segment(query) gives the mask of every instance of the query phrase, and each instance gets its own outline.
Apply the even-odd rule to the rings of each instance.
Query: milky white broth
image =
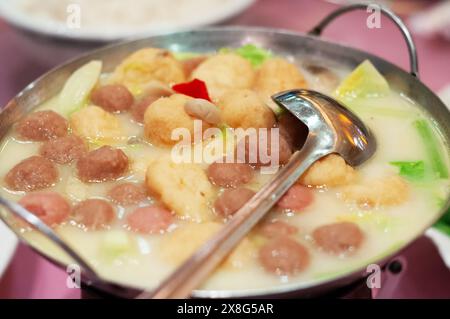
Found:
[[[244,264],[237,267],[222,267],[209,278],[201,288],[219,290],[241,290],[265,288],[296,283],[309,284],[351,271],[385,256],[414,237],[436,218],[440,208],[435,198],[446,198],[449,188],[448,180],[437,180],[427,184],[409,183],[411,193],[407,201],[399,205],[365,210],[345,202],[339,198],[340,188],[315,189],[315,201],[302,212],[294,214],[271,212],[269,217],[276,217],[298,227],[299,231],[294,238],[307,247],[311,255],[311,261],[306,270],[294,276],[279,276],[266,272],[259,263],[257,257],[251,258]],[[104,253],[104,239],[109,230],[87,231],[66,223],[56,228],[57,232],[73,246],[82,256],[88,260],[101,275],[112,281],[136,287],[152,288],[176,268],[159,255],[158,245],[167,235],[141,235],[125,230],[131,239],[132,248],[116,257]],[[392,161],[415,161],[427,158],[425,147],[412,123],[416,118],[427,118],[414,103],[396,92],[391,92],[390,96],[367,100],[363,108],[356,111],[372,131],[377,139],[377,152],[368,162],[357,168],[363,179],[371,179],[388,174],[396,174],[399,170],[388,163]],[[366,235],[362,245],[354,254],[344,257],[329,254],[319,250],[312,241],[310,235],[317,226],[344,220],[356,222]],[[95,197],[108,199],[105,194],[115,182],[84,184],[78,180],[73,165],[59,166],[60,182],[52,189],[65,195],[73,204],[84,199]],[[18,162],[37,153],[40,143],[22,142],[15,139],[12,130],[2,141],[0,151],[0,176],[4,176]],[[143,182],[145,177],[146,163],[169,151],[148,144],[132,147],[125,143],[114,146],[122,148],[131,160],[131,173],[120,180]],[[24,237],[46,254],[64,262],[70,262],[67,258],[36,232],[27,230],[23,232]],[[142,127],[134,123],[129,115],[118,115],[131,137],[141,135]],[[123,229],[123,217],[136,207],[118,207],[118,220],[112,229]],[[247,187],[258,190],[270,176],[258,176]],[[8,199],[18,201],[23,194],[11,192],[2,187],[0,194]],[[378,114],[369,110],[371,105],[388,108],[399,114]],[[38,109],[52,109],[56,104],[53,98]],[[436,135],[442,143],[442,150],[448,149],[436,130]],[[185,222],[178,220],[173,228],[182,227]],[[315,76],[307,74],[308,80]],[[339,69],[338,74],[346,73]]]

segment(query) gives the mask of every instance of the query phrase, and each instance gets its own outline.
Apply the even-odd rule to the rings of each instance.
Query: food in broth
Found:
[[[263,169],[271,165],[261,154],[276,155],[280,165],[287,163],[291,155],[300,149],[308,133],[306,126],[278,108],[269,97],[279,91],[298,88],[315,89],[335,97],[360,116],[376,136],[378,148],[374,157],[360,167],[351,167],[338,155],[330,155],[316,162],[288,191],[258,226],[242,241],[204,284],[203,289],[225,290],[258,289],[294,283],[306,285],[349,272],[379,259],[408,241],[436,218],[449,191],[448,174],[448,149],[433,124],[414,102],[390,88],[388,83],[369,61],[365,61],[352,72],[280,56],[252,45],[237,49],[223,49],[218,52],[205,54],[173,53],[159,48],[145,48],[134,53],[122,61],[112,73],[101,73],[101,61],[93,61],[80,68],[69,78],[60,93],[21,119],[2,140],[0,154],[2,183],[1,196],[18,202],[53,228],[93,265],[100,274],[111,281],[142,288],[153,288],[228,221],[272,177]],[[11,218],[11,223],[21,231],[24,237],[44,253],[63,262],[70,262],[66,256],[24,222]],[[183,146],[193,152],[194,160],[180,163],[173,160],[173,150],[179,141],[174,131],[181,129],[193,136],[217,129],[207,139],[193,140]],[[256,132],[267,132],[266,140],[258,140],[253,155],[249,140],[236,140],[229,129],[254,128]],[[215,146],[218,141],[221,147],[212,152],[212,160],[194,159],[199,147]],[[239,161],[224,161],[229,152],[241,144],[246,151]]]

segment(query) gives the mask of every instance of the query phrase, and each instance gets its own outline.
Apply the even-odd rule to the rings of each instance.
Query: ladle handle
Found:
[[[70,256],[77,265],[81,267],[83,273],[89,280],[93,280],[98,281],[99,277],[93,268],[72,248],[51,228],[45,224],[42,220],[17,203],[12,202],[0,197],[0,205],[7,209],[11,214],[24,220],[34,227],[38,231],[44,236],[56,245],[61,249],[69,256]],[[4,220],[5,224],[7,221],[0,212],[0,219]],[[22,237],[16,232],[16,233],[20,239]],[[9,227],[13,230],[15,228]]]
[[[136,298],[142,299],[153,298],[159,299],[168,298],[186,298],[190,296],[192,291],[200,285],[231,251],[245,236],[266,214],[272,207],[306,170],[311,165],[316,161],[329,153],[317,147],[318,143],[315,137],[310,135],[302,149],[294,154],[289,162],[276,175],[271,182],[267,184],[243,207],[226,223],[218,233],[209,240],[188,259],[158,287],[155,291],[149,292],[144,292]]]
[[[316,36],[320,36],[323,31],[334,19],[343,14],[351,11],[358,10],[366,10],[369,12],[369,8],[376,8],[393,22],[398,28],[401,32],[406,42],[408,50],[410,62],[410,74],[418,78],[419,78],[419,73],[417,52],[416,47],[410,32],[402,20],[395,13],[381,5],[377,4],[354,4],[339,8],[331,13],[323,19],[313,28],[308,32],[309,35]]]

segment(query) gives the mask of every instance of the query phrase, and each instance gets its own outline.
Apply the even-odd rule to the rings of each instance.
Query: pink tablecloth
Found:
[[[66,288],[66,274],[35,254],[24,246],[20,246],[9,268],[0,281],[0,298],[79,298],[79,291]],[[338,19],[325,33],[325,37],[360,48],[380,56],[404,68],[408,67],[408,58],[406,49],[401,36],[391,22],[383,19],[381,29],[367,29],[365,22],[367,14],[363,12],[354,12]],[[306,31],[314,25],[322,17],[332,10],[336,6],[317,0],[259,0],[256,4],[243,14],[231,20],[226,24],[261,26],[289,29],[302,32]],[[21,51],[15,40],[15,32],[0,21],[0,55],[2,63],[0,75],[0,105],[3,105],[22,88],[48,68],[35,63],[32,55],[40,52],[29,53]],[[428,39],[417,37],[416,42],[418,48],[421,78],[432,90],[439,90],[450,81],[450,74],[448,64],[448,60],[450,56],[450,42],[446,42],[440,39]]]

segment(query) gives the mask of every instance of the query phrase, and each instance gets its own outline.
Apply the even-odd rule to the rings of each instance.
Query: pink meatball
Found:
[[[108,192],[108,196],[117,204],[124,206],[130,205],[137,204],[145,200],[147,197],[146,191],[143,185],[139,185],[134,183],[124,183],[114,187]]]
[[[46,141],[54,138],[66,136],[68,132],[68,121],[54,111],[37,111],[39,112],[30,113],[17,123],[15,129],[20,139],[32,141]]]
[[[42,220],[46,224],[49,226],[54,226],[60,224],[66,220],[70,216],[71,209],[70,205],[66,199],[57,193],[51,192],[40,192],[38,193],[31,193],[24,196],[19,202],[19,204]]]
[[[225,190],[215,202],[214,207],[216,213],[223,217],[228,217],[233,215],[251,199],[255,195],[254,191],[244,188],[238,188],[236,189],[229,189]]]
[[[139,233],[146,234],[150,234],[161,233],[167,230],[174,220],[173,214],[168,210],[162,207],[158,206],[147,206],[138,208],[127,216],[127,223],[131,230]]]
[[[301,185],[293,185],[287,192],[278,202],[277,205],[279,208],[291,211],[301,211],[311,205],[314,200],[314,195],[313,191],[309,188]]]
[[[53,139],[44,143],[41,147],[39,151],[42,156],[56,163],[61,164],[68,164],[82,157],[88,150],[87,146],[83,140],[79,137],[73,135],[64,137]]]
[[[5,182],[8,188],[15,191],[31,191],[40,190],[51,187],[58,181],[59,175],[57,167],[49,160],[43,157],[37,156],[32,156],[20,162],[9,171],[5,177]]]
[[[259,261],[265,270],[271,273],[279,275],[293,275],[302,271],[309,265],[310,257],[308,250],[303,245],[292,239],[286,236],[282,236],[274,239],[269,242],[262,247],[259,252]]]
[[[90,199],[83,201],[76,205],[73,210],[73,217],[74,221],[88,229],[95,230],[108,227],[110,225],[115,221],[116,217],[116,213],[114,208],[107,201],[100,199]]]
[[[109,146],[104,146],[100,148],[90,152],[80,158],[80,159],[77,163],[78,176],[82,182],[102,182],[115,180],[125,174],[128,168],[129,161],[128,158],[122,150],[116,149]]]
[[[134,102],[134,98],[130,91],[128,90],[126,86],[119,84],[114,84],[112,85],[106,85],[96,89],[92,92],[91,97],[91,101],[96,105],[101,107],[105,110],[109,112],[117,113],[129,110],[132,106]]]
[[[312,236],[317,245],[325,251],[331,253],[336,254],[351,253],[360,247],[364,239],[364,235],[360,228],[356,224],[349,222],[339,222],[341,223],[328,224],[315,229]]]
[[[213,163],[208,167],[207,174],[210,181],[214,184],[221,187],[236,187],[246,183],[250,182],[254,174],[253,170],[251,166],[247,164],[235,163]]]
[[[252,165],[256,167],[283,165],[287,163],[292,155],[292,149],[284,136],[278,133],[278,139],[273,143],[274,149],[278,151],[278,159],[274,153],[272,156],[272,137],[271,130],[267,130],[267,134],[258,134],[247,137],[239,142],[237,150],[237,157],[240,162],[244,162]],[[242,147],[246,151],[242,155]]]

